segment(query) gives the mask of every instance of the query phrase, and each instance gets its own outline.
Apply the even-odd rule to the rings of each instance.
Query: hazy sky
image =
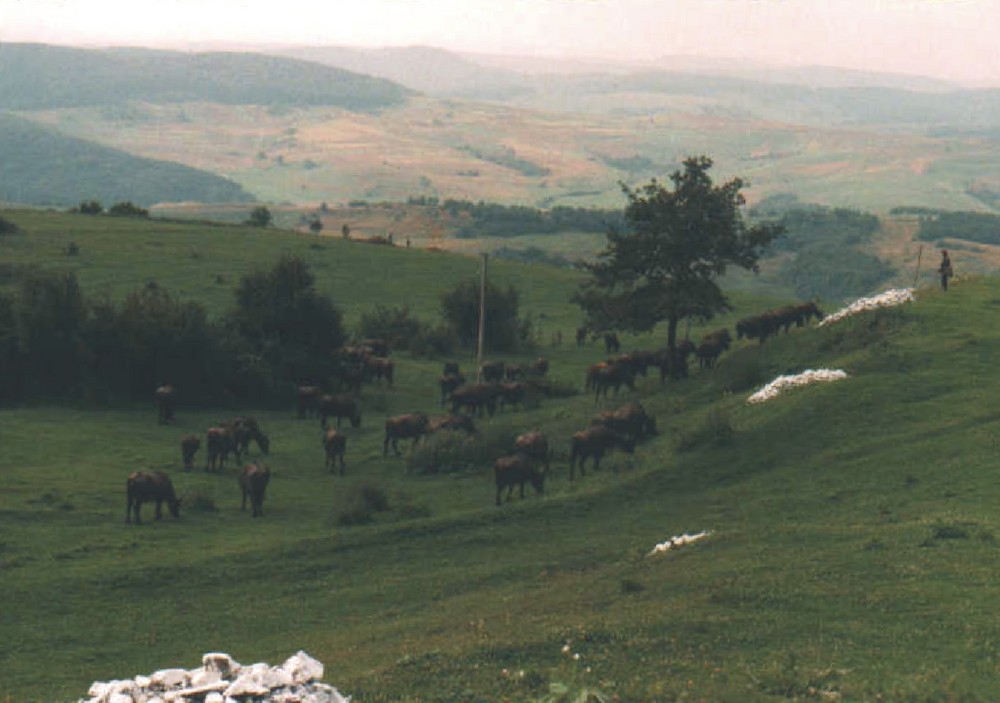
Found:
[[[787,64],[816,64],[927,75],[980,84],[1000,85],[1000,0],[0,0],[0,41],[34,41],[68,44],[115,44],[175,46],[188,42],[223,41],[381,46],[426,45],[472,52],[651,60],[666,54],[735,57]]]

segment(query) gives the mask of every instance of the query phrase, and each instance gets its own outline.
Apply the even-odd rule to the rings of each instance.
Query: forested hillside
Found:
[[[176,163],[136,157],[122,151],[64,135],[24,119],[0,111],[0,201],[51,206],[73,206],[84,200],[95,199],[109,205],[115,202],[130,201],[141,206],[165,201],[245,202],[254,200],[253,196],[236,183],[220,176]]]

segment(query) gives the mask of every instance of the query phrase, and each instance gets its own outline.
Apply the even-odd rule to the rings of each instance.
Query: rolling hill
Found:
[[[716,365],[675,384],[641,377],[635,390],[599,402],[579,391],[585,370],[604,350],[567,344],[526,351],[524,360],[544,352],[563,394],[477,420],[481,435],[467,444],[443,439],[404,457],[384,456],[382,420],[401,412],[439,412],[435,381],[444,359],[396,354],[397,384],[363,388],[363,425],[348,432],[347,476],[325,471],[317,421],[296,419],[291,395],[287,408],[178,408],[176,425],[157,426],[154,405],[43,404],[1,408],[0,568],[7,607],[0,609],[5,696],[27,703],[78,700],[93,682],[197,665],[204,651],[227,651],[240,662],[279,661],[302,648],[326,664],[326,680],[360,701],[533,701],[593,693],[626,701],[944,700],[989,701],[997,698],[993,613],[1000,490],[991,476],[1000,418],[994,407],[1000,381],[993,370],[1000,334],[994,322],[1000,289],[995,278],[964,277],[946,295],[931,285],[918,289],[916,302],[793,331],[761,345],[739,341]],[[230,275],[267,265],[283,252],[301,253],[316,266],[319,283],[354,310],[407,300],[423,314],[433,309],[435,292],[476,261],[450,255],[237,227],[125,221],[35,212],[3,212],[22,232],[0,238],[4,261],[79,269],[86,290],[142,284],[153,270],[177,295],[224,307],[233,280],[213,283],[211,273],[224,266]],[[252,411],[273,440],[267,461],[274,475],[260,519],[241,512],[234,470],[183,472],[177,440],[228,417]],[[569,481],[569,437],[600,411],[638,400],[657,420],[658,434]],[[529,427],[548,432],[555,451],[544,491],[495,507],[490,463]],[[569,335],[579,314],[567,300],[575,273],[504,263],[499,274],[525,288],[526,306]],[[137,468],[165,470],[184,498],[180,518],[124,526],[124,477]],[[808,368],[844,369],[848,379],[788,391],[759,406],[746,403],[750,392],[776,376]],[[711,325],[723,326],[770,303],[758,297],[734,296],[735,312]],[[663,553],[652,548],[673,536],[706,531],[705,540]],[[657,338],[626,337],[626,350],[657,345]],[[369,271],[383,271],[379,286],[356,283]],[[77,258],[63,253],[70,239],[82,245]],[[434,463],[433,451],[451,451],[449,462]]]

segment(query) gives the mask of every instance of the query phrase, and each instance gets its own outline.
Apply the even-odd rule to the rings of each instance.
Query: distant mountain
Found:
[[[370,49],[330,46],[272,47],[269,52],[384,78],[420,92],[439,97],[458,97],[502,100],[534,90],[526,77],[515,71],[489,67],[456,53],[436,48],[418,46]]]
[[[233,181],[183,165],[134,157],[126,153],[83,140],[65,136],[26,120],[0,112],[0,202],[54,206],[70,206],[94,198],[107,206],[125,200],[144,207],[160,202],[198,201],[203,202],[253,202],[254,197]]]
[[[85,49],[35,44],[0,43],[0,106],[9,110],[33,110],[106,104],[134,100],[162,103],[193,101],[204,101],[231,104],[261,104],[337,106],[352,110],[373,110],[401,104],[412,92],[389,81],[301,60],[250,53],[187,53],[135,48]]]

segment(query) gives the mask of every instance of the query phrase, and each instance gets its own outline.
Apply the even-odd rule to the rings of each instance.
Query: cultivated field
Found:
[[[991,476],[1000,417],[993,407],[1000,383],[993,371],[1000,335],[994,320],[1000,287],[994,279],[960,278],[948,294],[921,288],[916,303],[783,335],[760,346],[740,341],[713,369],[664,386],[652,376],[598,404],[582,390],[584,370],[604,349],[569,344],[579,313],[568,301],[580,274],[556,269],[497,264],[497,282],[518,286],[524,311],[545,319],[539,347],[520,358],[547,355],[561,395],[478,422],[483,436],[435,471],[420,470],[423,453],[383,458],[383,419],[404,411],[438,412],[436,380],[443,360],[396,355],[397,385],[364,387],[362,427],[348,429],[347,476],[325,472],[317,420],[296,420],[291,389],[288,408],[179,408],[176,425],[158,426],[152,404],[91,408],[66,402],[0,408],[0,558],[3,694],[11,701],[70,701],[84,696],[90,683],[175,666],[194,667],[204,651],[225,650],[242,662],[279,661],[301,648],[326,663],[325,680],[359,701],[558,701],[554,683],[624,701],[996,700],[995,570],[1000,492]],[[225,311],[239,276],[290,252],[304,257],[351,321],[375,304],[409,304],[421,318],[436,315],[439,290],[478,270],[476,258],[236,227],[120,220],[27,212],[3,212],[25,232],[0,239],[6,278],[28,264],[77,269],[85,292],[119,296],[153,278],[173,293]],[[241,512],[233,466],[218,474],[182,470],[178,439],[236,414],[252,412],[272,439],[272,481],[261,519]],[[630,454],[612,453],[599,470],[568,481],[568,438],[597,412],[637,399],[657,418],[659,434]],[[548,433],[556,451],[544,493],[495,507],[490,463],[517,433],[537,426]],[[124,525],[124,478],[135,468],[166,470],[185,499],[180,518],[155,521],[147,505],[142,526]],[[846,369],[848,380],[795,390],[759,406],[746,404],[748,394],[777,375],[821,367]],[[388,504],[367,523],[344,524],[364,485],[382,492]],[[732,316],[692,330],[692,337],[778,302],[740,295]],[[704,530],[709,538],[675,551],[649,556],[654,545],[676,535]],[[660,338],[625,337],[625,349],[657,347]],[[567,342],[551,347],[549,332],[559,330]],[[81,247],[76,258],[64,253],[70,240]]]

